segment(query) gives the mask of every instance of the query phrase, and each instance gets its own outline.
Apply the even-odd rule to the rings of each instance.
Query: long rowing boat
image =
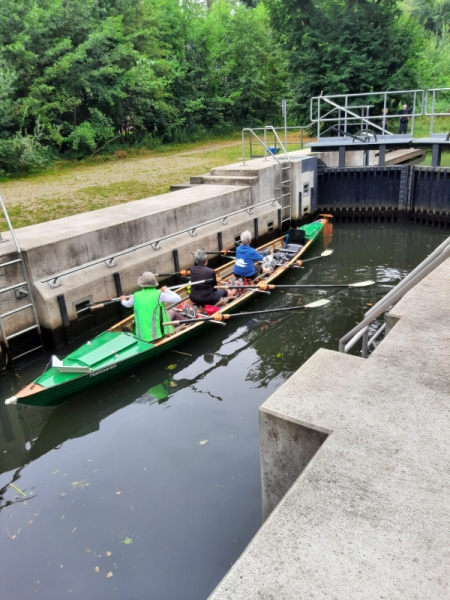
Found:
[[[133,334],[133,316],[131,315],[85,344],[61,360],[53,360],[53,365],[41,375],[4,402],[10,404],[17,403],[42,406],[58,404],[85,390],[174,348],[200,332],[200,328],[208,327],[209,323],[205,321],[181,324],[175,327],[172,333],[152,342],[144,341]],[[299,230],[304,232],[304,244],[291,243],[285,246],[285,235],[258,248],[259,252],[269,251],[273,256],[278,257],[272,272],[262,276],[267,283],[271,283],[287,269],[296,265],[329,223],[331,215],[321,215],[321,218],[308,225],[302,226]],[[220,308],[221,313],[234,312],[255,295],[262,292],[254,289],[243,289],[239,295]],[[227,284],[233,275],[234,260],[216,269],[217,279]],[[187,292],[184,287],[179,293],[184,303],[189,301]],[[280,245],[285,250],[279,251]]]

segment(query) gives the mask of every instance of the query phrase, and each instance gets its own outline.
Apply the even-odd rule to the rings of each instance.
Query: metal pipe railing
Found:
[[[347,123],[358,120],[364,122],[388,135],[393,135],[384,128],[387,120],[401,117],[403,115],[397,114],[386,114],[388,96],[408,95],[412,97],[412,110],[409,115],[411,119],[411,136],[414,132],[414,125],[415,117],[422,116],[424,110],[425,96],[424,90],[420,89],[414,90],[402,90],[378,92],[359,93],[355,94],[323,95],[312,97],[310,100],[310,118],[312,123],[317,123],[318,139],[320,135],[321,124],[325,122],[337,122],[341,127],[341,122],[344,121],[344,129],[347,130]],[[365,117],[352,111],[360,106],[353,106],[348,103],[353,98],[361,98],[365,96],[371,99],[375,97],[382,97],[383,101],[383,109],[381,115],[366,115]],[[325,116],[322,115],[321,105],[324,101],[338,110],[338,116],[328,117],[329,113]],[[382,128],[374,120],[374,119],[382,121]],[[314,104],[317,103],[316,116],[314,116]]]
[[[370,341],[368,337],[370,323],[398,301],[419,282],[450,256],[450,236],[432,253],[407,276],[369,310],[365,314],[363,320],[344,336],[339,340],[339,352],[348,352],[362,336],[363,338],[363,348],[362,355],[365,359],[368,353],[368,349],[375,337],[374,335]],[[376,337],[380,334],[376,331]]]
[[[160,243],[167,240],[184,233],[189,233],[193,238],[197,229],[215,223],[219,221],[225,224],[227,219],[238,214],[245,212],[249,214],[253,214],[254,209],[267,204],[275,205],[279,198],[273,198],[244,208],[189,227],[171,234],[154,239],[95,260],[86,263],[82,265],[76,266],[40,280],[43,284],[47,282],[56,286],[56,282],[59,278],[89,267],[94,266],[103,262],[110,263],[108,266],[114,266],[113,262],[115,258],[128,254],[151,245],[155,251],[160,249]]]

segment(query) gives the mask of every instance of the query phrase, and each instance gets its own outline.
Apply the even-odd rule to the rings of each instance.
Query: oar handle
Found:
[[[191,271],[189,270],[182,270],[178,272],[161,273],[157,274],[155,274],[155,277],[168,276],[172,276],[179,275],[184,277],[190,275]]]
[[[237,252],[234,250],[228,250],[222,249],[224,250],[210,251],[204,251],[204,254],[211,255],[215,255],[220,254],[226,256],[224,255],[230,254],[234,254]],[[190,254],[194,254],[193,252]]]

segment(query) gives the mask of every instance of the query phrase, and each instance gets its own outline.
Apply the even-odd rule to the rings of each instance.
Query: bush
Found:
[[[43,146],[35,136],[18,133],[12,138],[5,140],[0,140],[0,175],[11,174],[17,174],[35,172],[43,169],[51,163],[52,156],[50,151],[47,147]]]

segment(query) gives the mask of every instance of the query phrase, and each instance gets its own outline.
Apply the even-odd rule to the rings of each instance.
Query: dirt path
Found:
[[[180,152],[156,153],[140,157],[101,163],[97,165],[79,167],[12,181],[0,184],[0,192],[8,208],[14,226],[19,227],[118,204],[163,193],[169,191],[171,184],[188,181],[190,176],[207,172],[213,167],[239,160],[241,151],[239,141],[227,141],[200,145],[192,150]],[[4,227],[0,220],[0,227]]]

